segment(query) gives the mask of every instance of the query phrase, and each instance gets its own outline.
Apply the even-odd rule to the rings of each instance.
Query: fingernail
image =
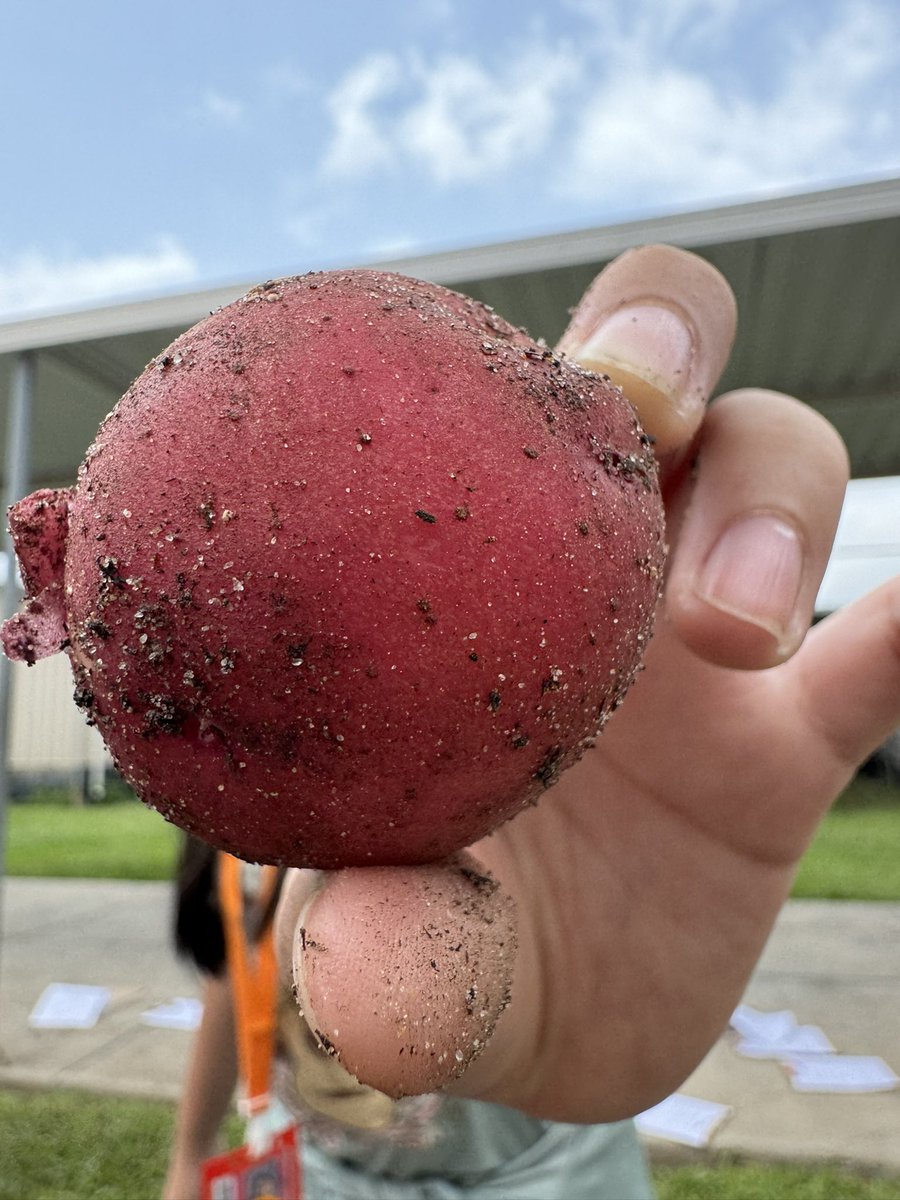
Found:
[[[694,350],[694,336],[686,317],[671,308],[649,303],[628,304],[609,315],[589,333],[581,344],[570,348],[569,354],[589,370],[608,375],[640,410],[648,403],[654,406],[662,402],[678,407],[686,392]]]
[[[626,252],[605,268],[583,296],[557,349],[594,372],[607,375],[619,386],[637,410],[645,430],[655,438],[657,455],[667,455],[686,446],[700,425],[709,395],[727,360],[735,330],[735,301],[728,283],[709,263],[693,254],[666,246],[645,246]]]
[[[727,528],[713,547],[700,574],[696,591],[699,596],[720,610],[752,623],[770,632],[780,645],[785,643],[790,633],[802,577],[803,551],[800,536],[792,524],[772,514],[757,514],[739,520]]]

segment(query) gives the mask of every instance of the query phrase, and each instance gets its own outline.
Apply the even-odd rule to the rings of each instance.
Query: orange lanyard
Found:
[[[218,891],[224,926],[227,961],[233,991],[239,1063],[246,1090],[246,1115],[251,1116],[266,1109],[269,1103],[269,1088],[275,1041],[277,998],[277,969],[271,921],[263,931],[252,949],[248,946],[243,910],[243,891],[241,885],[242,861],[221,851],[218,855]],[[278,871],[275,867],[263,866],[259,901],[260,911],[265,911],[276,886]]]

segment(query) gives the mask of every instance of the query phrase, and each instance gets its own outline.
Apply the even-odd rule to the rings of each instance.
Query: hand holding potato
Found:
[[[516,902],[519,944],[510,1001],[488,1048],[453,1087],[459,1092],[558,1120],[605,1121],[640,1111],[677,1088],[724,1028],[788,893],[795,866],[823,814],[861,761],[900,720],[900,586],[896,580],[806,633],[840,509],[847,471],[845,450],[831,427],[811,410],[785,396],[749,390],[704,405],[730,349],[732,303],[722,279],[692,256],[655,248],[624,255],[586,297],[562,348],[628,383],[650,433],[663,429],[671,552],[663,607],[642,675],[598,742],[543,801],[473,847],[471,852]],[[388,1091],[416,1091],[416,1066],[397,1055],[398,1033],[428,1016],[416,1008],[422,952],[398,950],[393,933],[422,913],[413,870],[396,889],[389,870],[318,877],[298,871],[289,886],[280,921],[285,958],[292,958],[307,1011],[355,1073]],[[328,945],[311,974],[303,971],[311,953],[296,938],[298,918],[305,942]]]
[[[137,792],[182,826],[246,856],[341,871],[295,870],[282,901],[278,936],[305,1016],[322,1045],[363,1081],[395,1096],[444,1086],[556,1120],[607,1121],[641,1110],[677,1086],[713,1043],[742,992],[817,823],[862,758],[900,721],[900,586],[896,581],[806,633],[836,526],[847,474],[846,454],[832,427],[798,401],[768,392],[739,391],[707,403],[729,353],[736,314],[727,284],[698,257],[652,246],[621,257],[590,288],[555,355],[464,298],[425,285],[367,276],[268,284],[185,335],[152,364],[104,425],[73,490],[31,496],[12,514],[29,603],[3,630],[6,652],[28,661],[67,648],[78,680],[77,698],[96,720]],[[640,661],[661,576],[661,494],[671,549],[654,637],[633,690],[592,749],[591,736],[618,707]],[[656,444],[660,478],[631,412],[603,375],[622,386]]]

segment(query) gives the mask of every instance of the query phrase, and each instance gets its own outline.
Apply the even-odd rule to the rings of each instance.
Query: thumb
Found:
[[[728,358],[736,331],[736,300],[725,278],[698,255],[666,245],[646,245],[625,252],[599,274],[580,301],[557,348],[563,354],[618,384],[639,414],[644,429],[652,436],[661,465],[666,468],[689,446],[702,421],[708,400]]]
[[[306,872],[289,881],[279,917],[279,938],[284,959],[289,955],[296,996],[302,1013],[322,1047],[360,1081],[394,1097],[434,1091],[460,1075],[481,1052],[509,998],[516,941],[513,903],[468,854],[421,867],[353,868],[319,876],[314,883]]]

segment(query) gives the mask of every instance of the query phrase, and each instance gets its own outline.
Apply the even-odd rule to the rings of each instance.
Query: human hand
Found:
[[[813,411],[787,397],[748,389],[705,404],[727,357],[733,332],[733,302],[722,278],[694,256],[658,247],[623,255],[587,294],[562,342],[564,352],[622,382],[660,450],[672,548],[663,605],[644,671],[597,744],[542,802],[471,849],[514,900],[518,917],[518,951],[510,1001],[487,1048],[452,1087],[453,1091],[562,1121],[609,1121],[640,1111],[676,1088],[710,1048],[737,1002],[790,887],[794,869],[825,811],[861,761],[900,720],[900,581],[895,581],[806,633],[833,537],[846,480],[846,454],[834,430]],[[360,1079],[393,1094],[430,1088],[426,1059],[398,1055],[398,1029],[429,1029],[419,1003],[423,952],[384,935],[386,912],[392,932],[421,923],[424,892],[414,868],[342,871],[324,879],[297,871],[287,886],[279,926],[308,1016]],[[309,972],[309,945],[329,946]]]

